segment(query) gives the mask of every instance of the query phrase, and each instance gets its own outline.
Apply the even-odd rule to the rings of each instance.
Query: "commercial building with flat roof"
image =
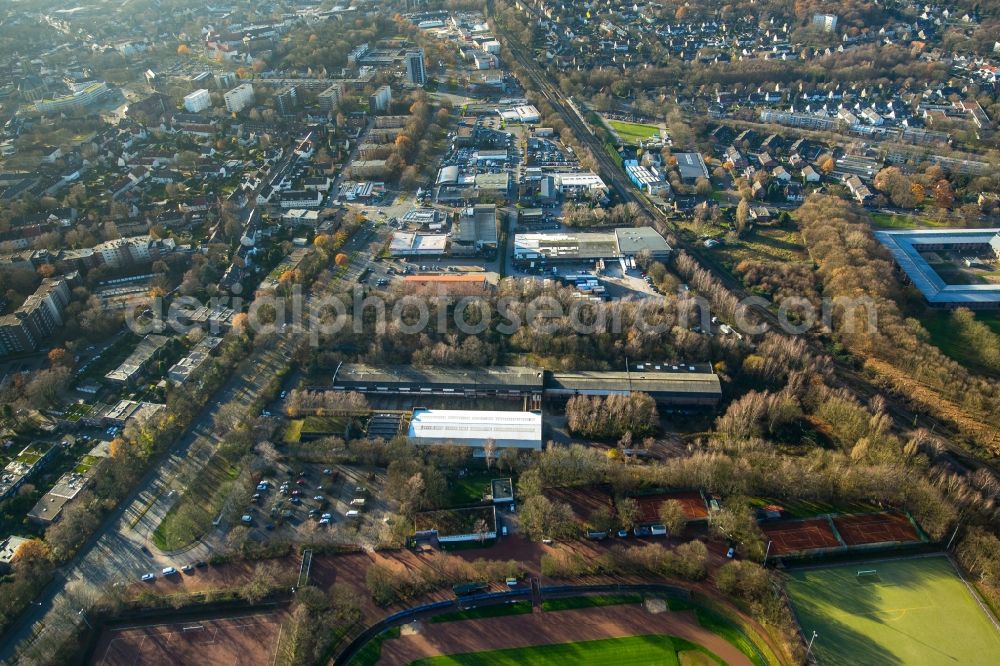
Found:
[[[354,391],[371,394],[406,394],[410,395],[519,397],[527,395],[541,395],[543,387],[543,371],[537,368],[513,366],[496,366],[465,368],[402,366],[377,367],[360,364],[345,364],[340,365],[333,377],[332,386],[335,390]]]
[[[662,236],[650,227],[635,227],[633,228],[620,228],[605,232],[563,233],[532,233],[514,234],[514,261],[531,261],[541,259],[552,261],[570,261],[608,259],[615,259],[626,256],[634,256],[646,249],[655,258],[666,258],[672,250]]]
[[[995,229],[936,229],[932,230],[895,230],[874,232],[876,239],[890,251],[897,266],[920,292],[929,305],[942,308],[965,307],[976,309],[1000,308],[1000,284],[947,284],[921,253],[941,250],[962,251],[980,256],[990,254],[1000,259],[1000,233]]]
[[[358,364],[341,364],[331,382],[333,390],[360,392],[369,395],[409,395],[416,396],[537,398],[566,399],[575,395],[599,396],[645,392],[662,404],[701,406],[714,406],[721,398],[721,383],[710,364],[658,364],[641,363],[623,371],[545,371],[539,368],[515,366],[495,366],[464,368],[428,368],[413,366],[393,366],[382,368]]]
[[[452,254],[475,254],[483,252],[495,252],[498,246],[497,210],[495,204],[484,204],[465,208],[459,216],[457,228],[452,234]]]
[[[454,445],[471,447],[476,455],[484,455],[484,446],[491,440],[497,449],[508,448],[540,450],[542,446],[542,413],[528,412],[462,410],[414,409],[407,434],[410,441],[419,445]]]
[[[675,366],[660,366],[659,371],[653,366],[646,366],[641,370],[619,371],[553,371],[547,375],[544,394],[548,398],[568,398],[578,395],[596,396],[627,395],[636,392],[646,393],[662,404],[697,406],[715,406],[721,397],[721,386],[719,378],[708,366],[679,365]]]
[[[677,153],[675,156],[677,160],[677,167],[682,180],[687,181],[693,181],[699,178],[709,179],[709,173],[703,157],[700,153]]]
[[[425,234],[403,231],[396,231],[391,238],[389,251],[392,256],[437,256],[445,253],[447,246],[447,234]]]

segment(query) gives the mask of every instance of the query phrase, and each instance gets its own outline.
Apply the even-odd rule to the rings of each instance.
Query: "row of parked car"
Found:
[[[182,566],[179,571],[175,566],[170,566],[163,568],[161,573],[165,578],[173,575],[178,575],[182,572],[187,575],[192,575],[196,568],[203,568],[207,566],[207,562],[199,560],[193,564],[187,564]],[[140,579],[145,582],[151,582],[155,580],[157,576],[155,573],[146,573]]]

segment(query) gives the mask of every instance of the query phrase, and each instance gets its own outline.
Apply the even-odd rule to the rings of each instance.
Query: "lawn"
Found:
[[[227,457],[227,451],[221,450],[216,452],[188,486],[181,497],[167,512],[152,534],[153,543],[161,550],[172,551],[188,546],[212,529],[214,519],[220,514],[229,495],[240,481],[237,453],[228,452],[234,459]],[[249,499],[250,492],[245,492],[245,498]]]
[[[347,422],[347,418],[338,416],[308,416],[303,421],[300,431],[300,433],[311,434],[342,434],[346,428]]]
[[[660,128],[654,125],[634,123],[612,120],[607,120],[608,125],[616,132],[623,142],[633,144],[653,138],[658,138],[660,134]]]
[[[821,664],[883,664],[932,665],[952,663],[968,666],[994,664],[1000,651],[1000,633],[961,580],[949,561],[944,556],[841,566],[791,572],[787,589],[800,624],[808,637],[816,630],[818,636],[814,648]],[[858,579],[857,570],[876,569],[877,577]]]
[[[303,419],[294,419],[289,421],[288,426],[283,436],[284,443],[289,444],[294,444],[299,442],[302,436],[304,421]]]
[[[701,647],[679,638],[663,636],[637,636],[630,637],[518,648],[484,652],[441,656],[414,661],[414,666],[560,666],[570,664],[576,666],[635,665],[678,666],[682,664],[724,664],[718,657]]]
[[[498,473],[486,472],[472,474],[462,478],[452,479],[449,490],[450,502],[451,506],[462,506],[481,503],[485,494],[492,492],[490,485],[491,480],[503,475]]]
[[[668,608],[673,611],[690,610],[694,611],[699,624],[704,628],[721,637],[739,649],[751,662],[755,666],[767,666],[771,663],[779,663],[775,657],[769,660],[763,656],[759,645],[737,624],[717,611],[702,605],[685,600],[671,597],[667,599]]]
[[[400,637],[400,627],[392,627],[376,637],[366,644],[362,648],[349,663],[352,666],[374,666],[381,658],[381,650],[383,642],[388,639]]]
[[[640,595],[594,595],[547,600],[542,602],[542,611],[556,611],[616,605],[642,603],[643,599]]]
[[[900,215],[888,213],[875,212],[870,215],[875,227],[879,228],[890,229],[934,228],[943,227],[945,223],[936,221],[926,217],[920,217],[913,215]]]
[[[457,612],[447,613],[434,616],[428,620],[432,623],[437,623],[477,619],[507,616],[512,615],[531,614],[532,608],[530,601],[517,601],[512,603],[489,605]]]

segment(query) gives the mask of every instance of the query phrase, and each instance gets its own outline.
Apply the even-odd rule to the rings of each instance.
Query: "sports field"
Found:
[[[682,664],[686,666],[712,666],[720,660],[730,666],[749,666],[759,662],[750,658],[728,633],[719,631],[717,626],[702,624],[699,614],[688,608],[652,612],[643,604],[624,604],[513,615],[443,623],[415,622],[403,627],[398,637],[386,639],[381,644],[379,666],[407,666],[414,663],[435,666],[462,664],[574,665],[581,664]]]
[[[660,128],[654,125],[635,123],[613,120],[607,120],[608,125],[613,128],[623,142],[633,144],[659,136]]]
[[[95,650],[92,663],[101,666],[162,666],[178,664],[248,665],[271,666],[275,660],[282,631],[283,613],[264,613],[255,615],[222,619],[208,619],[152,625],[143,625],[105,630]]]
[[[953,664],[967,666],[997,664],[1000,653],[1000,631],[967,588],[949,561],[942,556],[866,563],[789,572],[787,589],[800,624],[807,638],[817,631],[814,649],[821,665],[835,664],[928,665]],[[858,576],[858,571],[876,570],[876,575]]]
[[[676,666],[685,665],[713,666],[725,663],[710,652],[683,639],[664,636],[636,636],[631,637],[537,646],[494,651],[433,657],[414,662],[414,666],[564,666],[569,663],[575,666],[638,665]]]
[[[760,527],[772,544],[771,552],[776,555],[785,555],[810,550],[840,547],[841,543],[833,532],[826,518],[814,518],[816,519],[799,520],[765,524]]]

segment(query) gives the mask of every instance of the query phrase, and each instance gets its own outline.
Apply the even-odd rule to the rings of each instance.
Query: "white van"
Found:
[[[347,518],[351,519],[355,519],[360,518],[360,512],[356,510],[350,510],[345,513]]]
[[[652,535],[657,536],[663,536],[667,534],[667,530],[664,524],[655,524],[650,526],[650,531]]]

